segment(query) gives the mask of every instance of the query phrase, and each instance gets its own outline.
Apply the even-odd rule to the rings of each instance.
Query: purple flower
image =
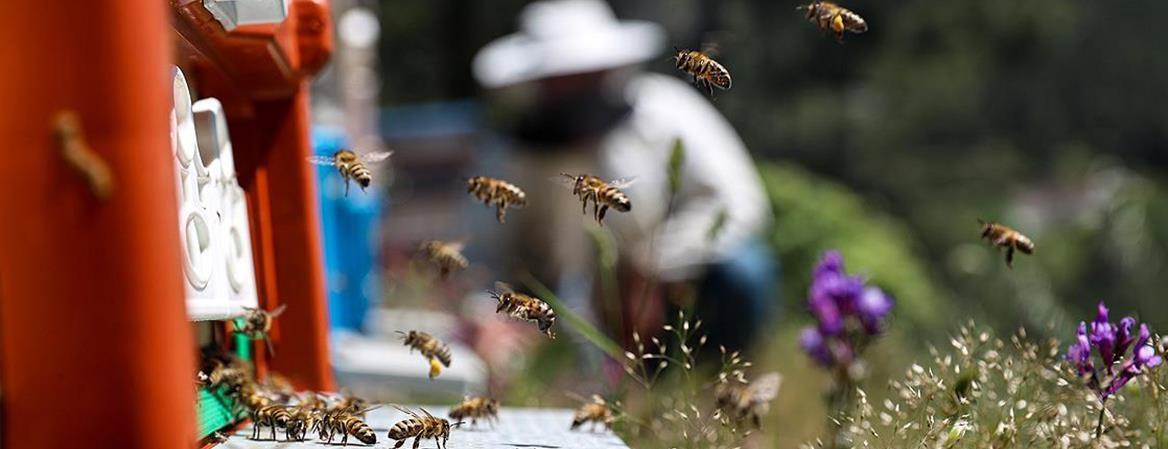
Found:
[[[1084,376],[1095,371],[1091,359],[1091,346],[1088,340],[1086,327],[1086,323],[1080,323],[1077,335],[1077,342],[1071,345],[1068,349],[1066,359],[1071,362],[1080,376]]]
[[[866,332],[872,336],[881,332],[881,326],[883,318],[891,311],[893,304],[892,300],[880,289],[876,287],[868,287],[863,290],[860,296],[857,306],[858,316]]]
[[[822,366],[826,367],[832,365],[832,357],[825,344],[824,337],[816,327],[812,326],[808,326],[803,329],[800,336],[800,346],[804,352],[808,354],[812,359]]]
[[[1096,392],[1100,399],[1105,401],[1109,396],[1115,394],[1134,378],[1150,368],[1160,365],[1164,360],[1148,342],[1151,333],[1146,324],[1140,324],[1138,337],[1132,338],[1131,329],[1136,323],[1134,318],[1128,317],[1122,318],[1117,326],[1109,321],[1109,311],[1101,301],[1098,307],[1097,316],[1088,329],[1087,323],[1080,323],[1077,334],[1076,343],[1069,346],[1066,357],[1080,376],[1088,379],[1087,386]],[[1103,371],[1097,370],[1092,359],[1092,348],[1098,353]],[[1128,348],[1133,348],[1129,356]]]
[[[828,274],[844,274],[844,263],[842,254],[835,250],[826,251],[817,265],[813,273],[813,279],[818,279]]]
[[[808,295],[808,309],[817,324],[803,330],[800,340],[802,349],[819,364],[828,367],[845,367],[853,362],[868,338],[881,332],[884,320],[893,308],[893,301],[881,289],[867,286],[863,278],[856,276],[849,276],[844,269],[844,261],[840,252],[832,250],[825,253],[815,267]]]

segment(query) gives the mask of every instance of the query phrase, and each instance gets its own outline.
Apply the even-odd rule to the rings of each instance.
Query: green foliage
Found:
[[[923,257],[918,251],[916,241],[903,223],[866,203],[862,197],[843,186],[816,176],[795,166],[779,164],[763,164],[760,169],[775,215],[775,227],[770,239],[784,265],[783,278],[785,298],[801,312],[811,268],[824,250],[840,249],[848,262],[849,270],[869,278],[896,298],[897,305],[892,313],[918,330],[943,331],[935,320],[949,301],[942,288],[932,281]]]

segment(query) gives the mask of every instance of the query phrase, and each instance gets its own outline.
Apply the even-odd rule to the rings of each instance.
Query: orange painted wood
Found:
[[[271,337],[276,350],[274,356],[267,354],[262,343],[254,345],[259,374],[272,369],[290,378],[297,387],[324,390],[335,388],[327,351],[327,309],[322,246],[314,169],[304,160],[311,152],[309,137],[308,80],[324,65],[333,48],[331,18],[327,0],[293,0],[284,23],[270,25],[244,25],[227,33],[202,6],[202,0],[172,0],[179,59],[201,96],[216,96],[225,106],[235,153],[235,164],[240,182],[247,195],[260,302],[268,310],[287,303],[286,312],[275,321]]]
[[[0,137],[0,291],[0,378],[3,437],[0,445],[6,449],[30,449],[115,445],[119,447],[162,448],[191,447],[195,439],[194,344],[185,309],[169,131],[171,53],[165,2],[87,1],[83,2],[8,1],[0,21]],[[54,114],[62,110],[75,110],[89,146],[111,168],[116,188],[105,202],[95,199],[80,176],[64,164],[49,125]]]

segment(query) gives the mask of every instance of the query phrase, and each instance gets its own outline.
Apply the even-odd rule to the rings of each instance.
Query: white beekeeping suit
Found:
[[[627,217],[614,217],[612,211],[604,223],[616,230],[624,254],[645,272],[656,272],[663,281],[695,277],[703,265],[723,260],[764,229],[772,214],[758,174],[744,144],[730,125],[696,89],[684,82],[664,75],[646,74],[632,80],[626,90],[633,111],[626,121],[603,140],[600,151],[600,171],[610,178],[636,178],[636,183],[627,190],[634,205]],[[674,211],[666,218],[669,197],[667,166],[675,139],[680,139],[686,151],[680,172],[681,184],[674,200]],[[708,237],[709,231],[722,211],[727,215],[720,232],[713,240]]]

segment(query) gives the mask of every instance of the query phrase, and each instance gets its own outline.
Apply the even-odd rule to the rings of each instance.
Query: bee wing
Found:
[[[572,399],[577,401],[581,403],[588,403],[589,401],[588,399],[576,393],[570,391],[566,391],[565,395]]]
[[[314,165],[321,165],[330,166],[335,165],[335,159],[331,156],[317,155],[309,156],[305,159],[309,162]]]
[[[383,406],[380,404],[376,405],[374,405],[361,410],[353,414],[358,415],[363,415],[371,411],[381,408]]]
[[[702,44],[701,48],[701,52],[707,56],[711,58],[717,57],[721,52],[719,44],[712,42],[707,42]]]
[[[776,372],[770,372],[758,378],[747,387],[754,402],[766,402],[774,399],[777,395],[782,379],[781,375]]]
[[[413,418],[422,418],[417,413],[403,407],[397,404],[389,404],[394,408],[400,411]]]
[[[636,177],[630,177],[628,178],[622,178],[613,180],[609,182],[609,185],[615,188],[620,189],[628,188],[637,182],[638,178]]]
[[[434,416],[424,408],[420,408],[423,414],[424,413],[426,417],[430,418],[434,418]]]
[[[606,402],[603,397],[597,394],[594,394],[590,396],[593,403],[602,404],[602,405],[607,403]]]
[[[373,164],[381,162],[388,158],[394,151],[379,151],[377,152],[373,152],[365,153],[360,156],[361,161],[368,164]]]
[[[273,318],[277,317],[282,314],[285,310],[287,306],[287,304],[281,304],[276,308],[268,312],[269,316]]]
[[[495,284],[495,288],[500,292],[506,292],[504,293],[514,292],[513,287],[509,284],[498,280]]]

